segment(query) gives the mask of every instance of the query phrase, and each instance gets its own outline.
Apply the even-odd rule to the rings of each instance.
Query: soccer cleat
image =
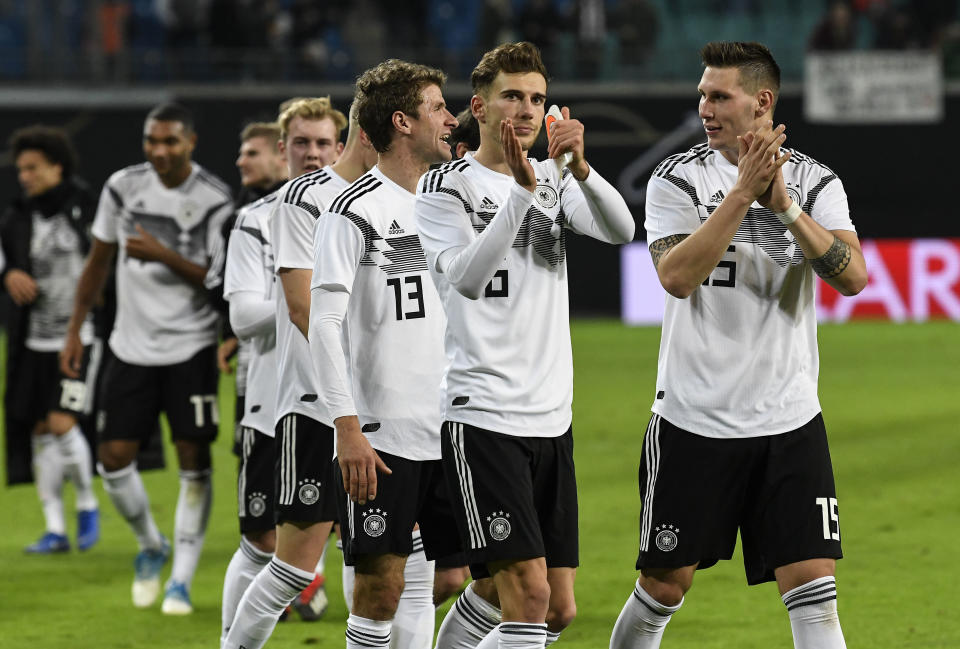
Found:
[[[171,580],[167,584],[165,592],[165,596],[162,605],[162,613],[168,615],[188,615],[193,612],[193,608],[190,599],[189,593],[184,583]]]
[[[320,619],[324,614],[328,606],[328,598],[325,591],[324,585],[325,579],[323,575],[316,575],[312,582],[293,600],[292,606],[304,621],[315,621]]]
[[[89,549],[99,541],[100,536],[99,513],[98,509],[82,510],[77,512],[78,527],[77,536],[77,546],[80,551],[85,551]]]
[[[137,555],[134,562],[135,576],[132,587],[132,599],[135,607],[144,608],[151,606],[156,600],[160,591],[160,583],[159,574],[170,555],[170,545],[167,539],[161,535],[161,547],[157,549],[149,549],[141,550]]]
[[[57,534],[52,532],[46,532],[39,540],[24,549],[26,553],[37,554],[48,554],[68,552],[70,547],[68,538],[64,535]]]

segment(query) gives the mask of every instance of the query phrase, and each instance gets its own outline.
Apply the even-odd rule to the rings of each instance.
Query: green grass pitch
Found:
[[[832,448],[846,557],[838,566],[839,612],[849,647],[943,648],[960,646],[960,591],[957,552],[960,524],[960,325],[939,322],[920,325],[875,323],[822,326],[820,394]],[[91,552],[48,557],[23,555],[22,548],[42,532],[42,518],[33,486],[0,489],[0,648],[46,649],[209,648],[218,645],[223,571],[238,542],[235,512],[235,461],[229,450],[233,393],[229,377],[222,383],[222,433],[215,450],[215,502],[203,558],[192,590],[196,613],[186,618],[164,618],[158,609],[135,610],[129,599],[135,541],[99,486],[104,538]],[[577,583],[578,615],[558,646],[583,649],[606,647],[612,625],[633,585],[639,509],[636,476],[642,436],[653,395],[659,332],[657,328],[626,328],[613,321],[577,321],[573,328],[576,375],[574,412],[580,504],[581,565]],[[747,588],[739,556],[698,574],[684,606],[669,625],[663,644],[666,649],[792,648],[788,618],[773,584]],[[328,557],[329,612],[321,622],[309,624],[296,620],[279,625],[268,647],[344,647],[345,610],[340,592],[339,553],[333,550]],[[178,484],[175,470],[145,474],[153,511],[162,530],[171,535]],[[72,492],[67,488],[68,525],[72,520]]]

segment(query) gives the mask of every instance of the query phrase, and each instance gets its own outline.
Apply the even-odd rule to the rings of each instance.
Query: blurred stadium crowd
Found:
[[[412,0],[401,3],[384,0],[0,0],[0,82],[37,82],[59,80],[125,84],[130,83],[352,80],[358,72],[389,56],[440,66],[455,77],[468,72],[478,54],[500,42],[528,39],[541,47],[555,79],[632,80],[670,80],[688,77],[690,52],[711,39],[760,40],[773,46],[788,81],[802,76],[804,50],[941,48],[947,76],[960,77],[960,0],[764,0]]]

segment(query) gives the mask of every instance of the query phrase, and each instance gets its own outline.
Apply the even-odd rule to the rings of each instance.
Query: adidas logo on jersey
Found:
[[[495,211],[499,209],[498,205],[490,199],[484,195],[480,205],[481,210],[486,210]]]
[[[389,235],[397,235],[402,234],[406,231],[400,226],[396,220],[393,220],[390,225],[388,232]]]
[[[710,197],[709,201],[712,203],[718,203],[722,202],[725,196],[723,190],[719,190]]]

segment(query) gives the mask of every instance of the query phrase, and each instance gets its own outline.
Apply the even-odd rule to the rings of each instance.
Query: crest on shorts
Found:
[[[320,483],[309,479],[307,480],[300,481],[300,485],[298,492],[298,497],[303,504],[309,506],[314,504],[319,500],[320,494]]]
[[[669,552],[673,550],[677,547],[679,540],[678,538],[679,528],[671,524],[664,524],[654,528],[655,535],[655,544],[660,551]]]
[[[253,517],[260,517],[266,512],[266,505],[265,494],[258,492],[253,492],[249,497],[247,507],[247,512]]]
[[[556,190],[550,185],[538,183],[534,192],[534,196],[537,203],[546,209],[550,209],[556,205],[558,201],[558,195]]]
[[[510,535],[511,531],[510,514],[502,511],[495,511],[485,518],[489,523],[489,531],[491,538],[497,541],[503,541]]]
[[[375,538],[381,536],[386,530],[386,521],[385,517],[388,515],[386,511],[377,508],[362,512],[363,520],[363,529],[368,536]]]

